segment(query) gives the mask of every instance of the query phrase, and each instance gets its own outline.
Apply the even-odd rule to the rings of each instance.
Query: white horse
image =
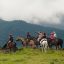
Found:
[[[46,52],[48,47],[48,43],[46,38],[42,38],[44,39],[41,39],[40,43],[42,51],[43,53],[43,51]]]

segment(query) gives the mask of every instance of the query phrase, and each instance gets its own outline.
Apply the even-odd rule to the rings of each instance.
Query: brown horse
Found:
[[[35,48],[36,47],[35,42],[33,39],[30,39],[21,37],[17,37],[16,41],[21,41],[23,46],[23,47],[30,46],[31,48]]]
[[[13,51],[15,52],[17,50],[16,43],[9,41],[2,47],[3,50],[10,51],[10,52]]]
[[[13,42],[9,41],[8,40],[7,47],[9,50],[10,48],[10,52],[11,51],[14,45]]]

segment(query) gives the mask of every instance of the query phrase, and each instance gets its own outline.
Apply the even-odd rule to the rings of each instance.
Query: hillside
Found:
[[[63,38],[64,40],[64,35],[63,37],[64,33],[64,30],[62,30],[54,28],[41,26],[33,24],[26,23],[25,21],[21,20],[7,21],[1,20],[0,18],[0,46],[3,46],[6,42],[8,39],[9,33],[11,33],[15,36],[14,37],[15,40],[18,35],[25,36],[26,36],[26,32],[29,32],[27,31],[31,32],[31,33],[34,37],[36,35],[35,32],[41,31],[46,32],[49,37],[50,32],[52,31],[56,31],[57,35],[59,38]]]
[[[64,51],[62,50],[48,50],[47,53],[43,52],[42,53],[39,49],[35,49],[23,48],[25,49],[21,49],[20,52],[18,49],[18,51],[14,53],[10,53],[6,54],[0,52],[0,64],[5,64],[3,63],[8,64],[64,64]]]

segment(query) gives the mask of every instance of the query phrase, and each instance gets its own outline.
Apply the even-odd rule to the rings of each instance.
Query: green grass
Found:
[[[45,53],[46,52],[41,52],[41,50],[39,49],[35,49],[23,48],[25,49],[18,50],[18,51],[14,53],[12,52],[13,53],[8,53],[6,54],[1,52],[0,55],[0,64],[64,64],[64,51],[62,50],[49,50]]]

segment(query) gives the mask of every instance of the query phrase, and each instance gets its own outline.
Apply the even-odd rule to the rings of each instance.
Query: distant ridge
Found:
[[[57,28],[46,27],[38,25],[26,23],[25,21],[21,20],[7,21],[3,21],[5,20],[0,19],[0,45],[4,44],[2,45],[4,45],[8,38],[9,33],[12,33],[14,36],[14,40],[17,36],[21,35],[22,36],[26,36],[26,32],[29,32],[27,31],[31,32],[31,33],[34,37],[35,33],[35,32],[42,31],[46,32],[49,37],[49,35],[51,31],[56,31],[57,34],[59,38],[60,38],[64,39],[64,30],[56,29]],[[2,44],[2,42],[3,42],[3,43]]]

